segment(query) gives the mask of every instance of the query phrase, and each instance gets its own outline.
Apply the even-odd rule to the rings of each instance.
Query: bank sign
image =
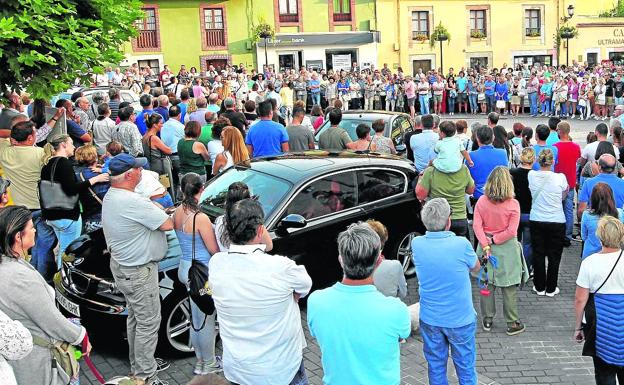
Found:
[[[624,46],[624,28],[615,28],[612,33],[612,35],[610,38],[600,39],[598,41],[598,45],[603,46],[612,46],[616,45],[620,46]]]
[[[352,32],[350,33],[330,33],[308,34],[299,34],[295,35],[285,34],[278,34],[272,39],[268,39],[268,45],[277,47],[294,46],[328,45],[336,45],[353,46],[371,43],[375,41],[374,33],[370,32]],[[261,48],[264,47],[264,41],[260,40],[256,45]]]

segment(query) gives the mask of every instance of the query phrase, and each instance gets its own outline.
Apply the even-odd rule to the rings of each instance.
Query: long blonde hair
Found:
[[[222,132],[222,142],[224,149],[230,153],[233,159],[233,163],[237,164],[249,161],[249,154],[243,138],[238,128],[231,126],[226,126]]]
[[[492,170],[486,182],[484,189],[484,194],[491,200],[495,202],[503,202],[514,197],[514,185],[508,168],[504,166],[499,166]]]
[[[191,98],[189,101],[187,108],[187,113],[191,113],[197,111],[196,99],[195,98]]]

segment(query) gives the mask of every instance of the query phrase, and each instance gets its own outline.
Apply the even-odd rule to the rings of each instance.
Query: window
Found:
[[[413,11],[412,14],[412,40],[427,40],[421,37],[426,37],[428,40],[429,34],[429,11]]]
[[[342,173],[331,175],[311,183],[298,193],[298,194],[292,201],[286,211],[285,215],[292,214],[298,214],[307,219],[311,219],[337,212],[354,207],[356,202],[355,195],[355,175],[351,172]]]
[[[204,8],[204,21],[205,47],[210,48],[222,47],[226,46],[225,35],[225,31],[224,12],[222,8]]]
[[[297,4],[297,0],[279,0],[279,20],[281,23],[290,22],[297,22],[299,21]]]
[[[136,44],[137,48],[145,49],[150,48],[159,48],[158,33],[157,16],[156,18],[157,12],[156,8],[144,8],[143,11],[145,16],[143,20],[137,23],[137,27],[139,34],[136,40]]]
[[[406,182],[406,178],[401,173],[392,171],[376,169],[378,170],[363,170],[357,172],[358,192],[358,204],[364,204],[373,202],[398,194],[405,192]]]
[[[159,74],[160,73],[160,69],[159,60],[138,60],[138,64],[139,68],[150,67],[155,74]]]
[[[333,16],[334,22],[345,21],[351,21],[351,0],[333,0]]]
[[[471,57],[470,60],[470,68],[476,69],[478,70],[482,68],[487,68],[488,66],[488,57]]]
[[[472,37],[478,36],[483,37],[487,36],[486,21],[486,10],[470,10],[470,32]]]
[[[536,9],[525,10],[525,36],[532,37],[536,37],[541,36],[541,23],[540,10]]]

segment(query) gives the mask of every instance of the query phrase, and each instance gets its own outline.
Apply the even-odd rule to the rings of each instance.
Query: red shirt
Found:
[[[553,145],[558,149],[558,162],[555,166],[555,172],[565,174],[570,190],[576,186],[576,176],[577,162],[581,154],[580,146],[576,143],[572,142],[563,142],[561,141]]]

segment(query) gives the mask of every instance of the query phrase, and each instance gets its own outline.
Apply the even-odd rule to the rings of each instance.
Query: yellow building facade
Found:
[[[378,67],[386,63],[392,68],[402,67],[405,73],[415,73],[419,69],[439,68],[443,64],[445,74],[450,66],[456,69],[473,67],[477,65],[493,68],[508,67],[522,63],[565,64],[568,52],[570,65],[573,61],[595,63],[607,60],[621,61],[624,48],[624,18],[598,17],[601,13],[614,7],[617,0],[493,0],[473,1],[447,0],[435,1],[413,0],[377,0],[377,15],[378,29],[381,33],[381,42],[378,48],[379,55]],[[563,39],[557,49],[557,29],[563,25],[576,26],[579,36],[569,40],[569,48]],[[449,31],[450,41],[431,45],[428,37],[440,22]],[[571,7],[573,17],[569,16]]]

